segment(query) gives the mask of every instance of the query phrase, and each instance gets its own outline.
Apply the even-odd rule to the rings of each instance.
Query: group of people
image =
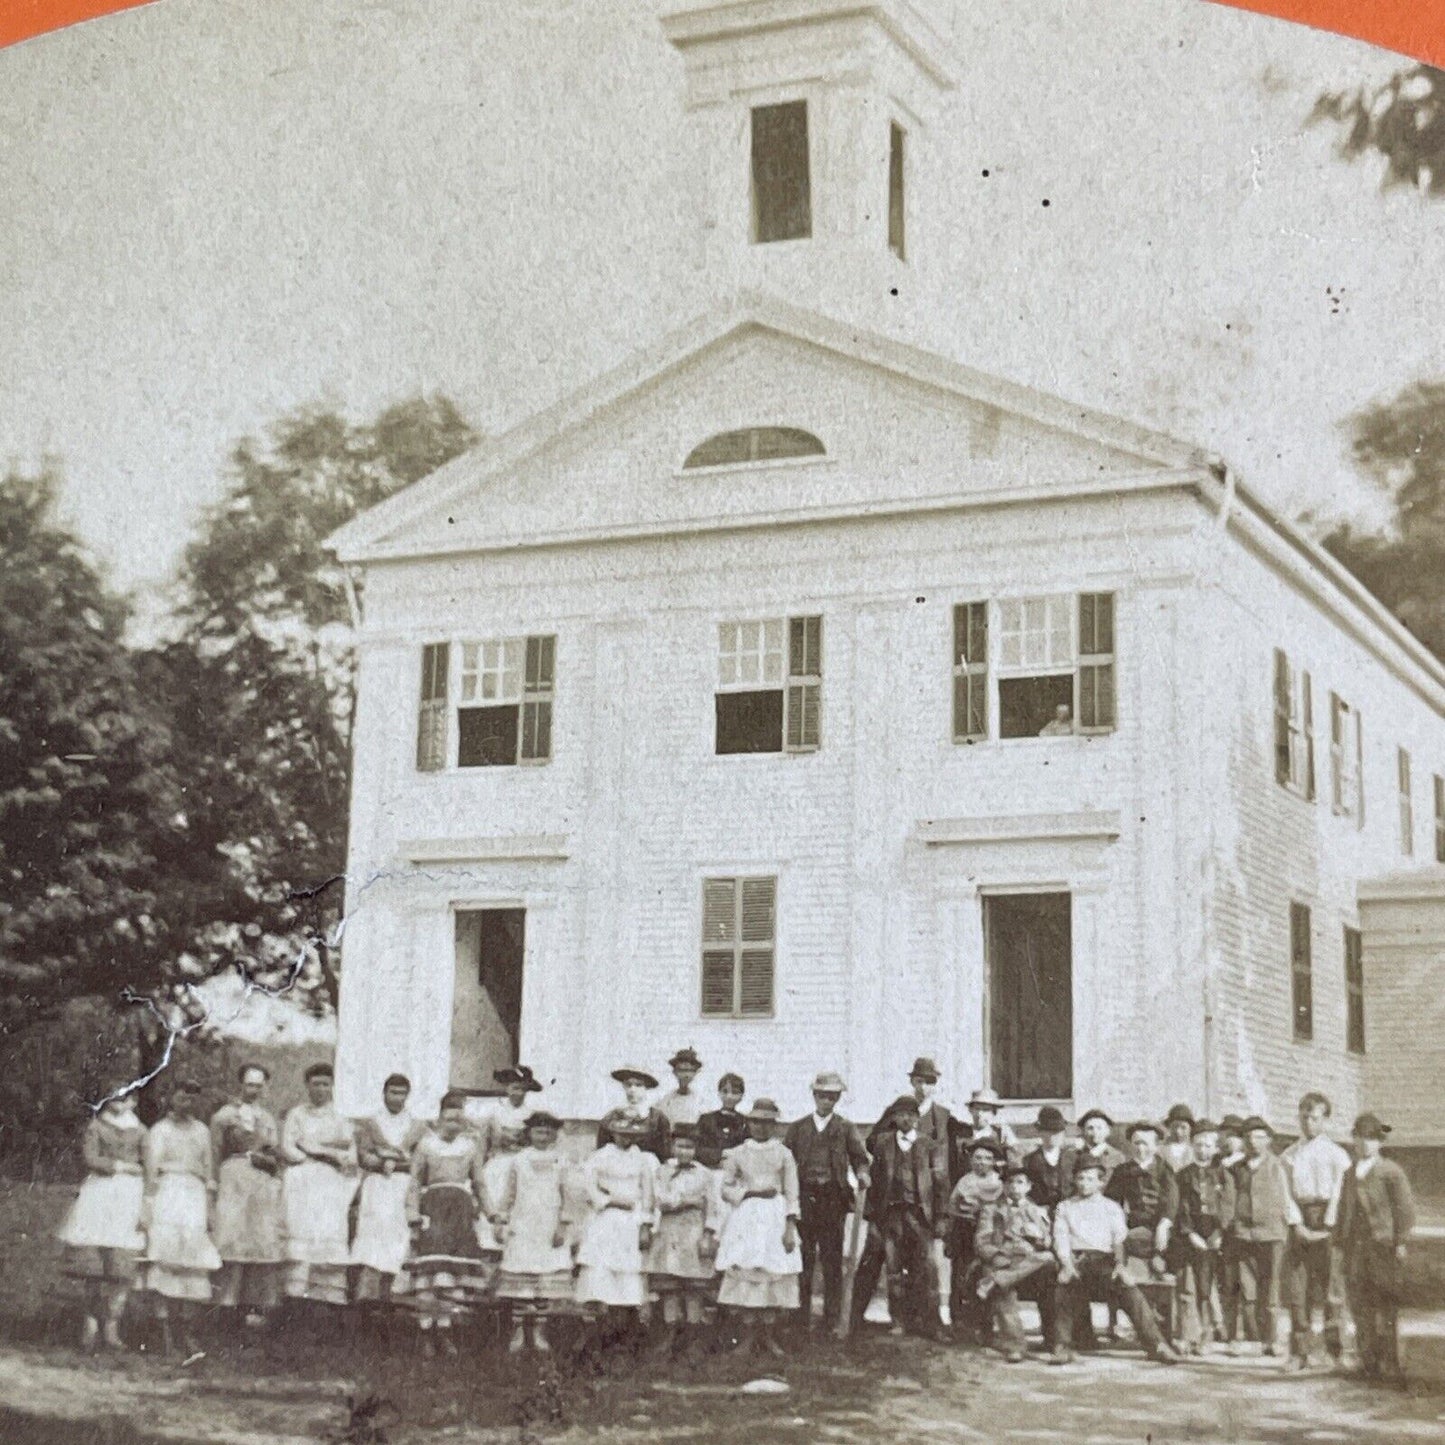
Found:
[[[741,1108],[747,1086],[735,1072],[718,1079],[719,1107],[706,1110],[696,1087],[703,1061],[688,1047],[669,1060],[676,1086],[654,1103],[658,1079],[640,1067],[615,1070],[625,1100],[601,1118],[593,1151],[579,1169],[559,1147],[564,1122],[534,1099],[542,1084],[523,1065],[496,1072],[503,1095],[477,1120],[460,1092],[444,1095],[434,1122],[413,1116],[405,1077],[388,1077],[378,1113],[355,1122],[336,1111],[329,1065],[305,1070],[306,1100],[278,1123],[260,1103],[269,1080],[259,1065],[240,1070],[238,1095],[204,1124],[190,1083],[172,1084],[167,1114],[146,1131],[128,1094],[106,1100],[85,1131],[86,1181],[59,1234],[86,1289],[83,1345],[121,1345],[120,1322],[136,1284],[151,1292],[165,1341],[192,1350],[194,1313],[207,1304],[265,1323],[282,1298],[346,1319],[403,1305],[414,1313],[424,1353],[455,1353],[453,1325],[481,1308],[506,1310],[512,1351],[549,1349],[548,1319],[561,1309],[624,1328],[655,1327],[660,1349],[694,1346],[713,1311],[724,1311],[736,1349],[782,1354],[781,1321],[837,1332],[859,1326],[885,1269],[892,1330],[942,1338],[944,1301],[955,1337],[994,1344],[1011,1363],[1027,1352],[1019,1301],[1036,1300],[1050,1361],[1064,1364],[1093,1341],[1092,1302],[1128,1317],[1137,1342],[1160,1361],[1249,1338],[1276,1354],[1276,1310],[1289,1308],[1291,1368],[1308,1363],[1314,1309],[1323,1309],[1326,1350],[1343,1357],[1342,1302],[1348,1298],[1365,1374],[1399,1376],[1395,1311],[1413,1204],[1405,1174],[1379,1151],[1389,1128],[1369,1113],[1355,1121],[1353,1155],[1328,1138],[1329,1100],[1315,1092],[1300,1101],[1300,1137],[1280,1154],[1263,1118],[1196,1119],[1185,1105],[1122,1130],[1128,1156],[1111,1143],[1118,1126],[1099,1108],[1081,1116],[1077,1142],[1057,1107],[1038,1111],[1036,1145],[1023,1148],[990,1090],[977,1090],[958,1119],[936,1097],[940,1072],[929,1058],[914,1061],[909,1086],[866,1136],[838,1112],[845,1080],[828,1070],[812,1080],[813,1111],[788,1125],[768,1097]],[[813,1317],[814,1283],[821,1283],[822,1317]]]

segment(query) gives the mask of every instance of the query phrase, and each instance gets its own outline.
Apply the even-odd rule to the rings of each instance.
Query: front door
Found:
[[[1013,1099],[1066,1099],[1072,1096],[1072,1017],[1071,896],[1067,893],[991,894],[984,899],[988,989],[988,1035],[991,1084],[1002,1097]]]
[[[455,978],[449,1084],[455,1089],[498,1091],[493,1071],[517,1063],[525,937],[525,911],[519,907],[462,911],[456,917]]]

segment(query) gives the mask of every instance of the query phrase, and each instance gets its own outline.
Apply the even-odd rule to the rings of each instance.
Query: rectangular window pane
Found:
[[[905,132],[896,122],[890,125],[888,236],[889,247],[901,260],[906,257],[905,240]]]
[[[811,233],[811,212],[807,108],[805,100],[758,107],[751,111],[752,233],[754,242],[764,243],[808,237]]]
[[[518,759],[519,723],[520,706],[514,705],[458,708],[458,767],[474,767],[515,765]]]
[[[446,766],[449,644],[444,643],[426,645],[423,649],[421,689],[417,739],[416,765],[419,771],[438,771]]]
[[[956,742],[981,741],[987,737],[988,660],[987,655],[987,603],[962,603],[953,608],[953,649],[954,683],[953,734]]]
[[[715,750],[718,755],[753,753],[774,753],[783,751],[783,727],[784,695],[781,689],[739,691],[719,691],[715,696]]]
[[[547,761],[551,756],[552,704],[550,700],[528,701],[521,705],[522,723],[521,758],[526,761]]]
[[[1074,700],[1074,677],[1071,673],[1033,677],[1002,677],[998,685],[999,709],[999,736],[1004,739],[1045,736],[1073,731],[1071,719]]]
[[[1290,904],[1290,933],[1293,1033],[1295,1039],[1302,1042],[1311,1040],[1313,1034],[1311,940],[1310,936],[1311,918],[1309,907],[1299,904]]]

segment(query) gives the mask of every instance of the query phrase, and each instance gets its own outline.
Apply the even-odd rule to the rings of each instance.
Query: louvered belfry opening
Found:
[[[701,1012],[708,1017],[771,1017],[774,1007],[776,879],[772,877],[726,877],[705,880],[703,891],[703,945],[701,979]]]

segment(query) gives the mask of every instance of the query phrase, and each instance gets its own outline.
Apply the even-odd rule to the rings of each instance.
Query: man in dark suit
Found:
[[[831,1331],[838,1323],[841,1301],[844,1226],[852,1199],[850,1167],[860,1189],[869,1188],[869,1156],[854,1126],[835,1110],[846,1085],[836,1072],[824,1071],[812,1083],[815,1111],[790,1125],[783,1140],[794,1157],[798,1169],[801,1207],[798,1227],[802,1252],[800,1284],[800,1320],[806,1329],[811,1323],[812,1286],[815,1266],[822,1271],[824,1296],[824,1328]]]
[[[1039,1110],[1037,1121],[1041,1144],[1024,1158],[1023,1167],[1030,1182],[1029,1197],[1031,1201],[1051,1213],[1060,1200],[1073,1193],[1073,1176],[1079,1152],[1066,1142],[1067,1124],[1062,1112],[1056,1106],[1046,1105]]]
[[[885,1261],[893,1333],[914,1332],[935,1340],[944,1337],[938,1310],[939,1289],[933,1242],[942,1238],[947,1226],[948,1183],[942,1157],[922,1132],[917,1098],[905,1094],[888,1109],[873,1135],[871,1183],[864,1214],[870,1231],[854,1284],[852,1323],[860,1326]]]
[[[960,1129],[949,1108],[935,1097],[941,1073],[934,1060],[924,1055],[915,1060],[909,1075],[909,1082],[918,1111],[918,1135],[940,1162],[951,1186],[962,1171],[962,1166],[957,1160]],[[889,1132],[889,1112],[884,1113],[867,1137],[867,1146],[871,1155],[877,1140]]]

